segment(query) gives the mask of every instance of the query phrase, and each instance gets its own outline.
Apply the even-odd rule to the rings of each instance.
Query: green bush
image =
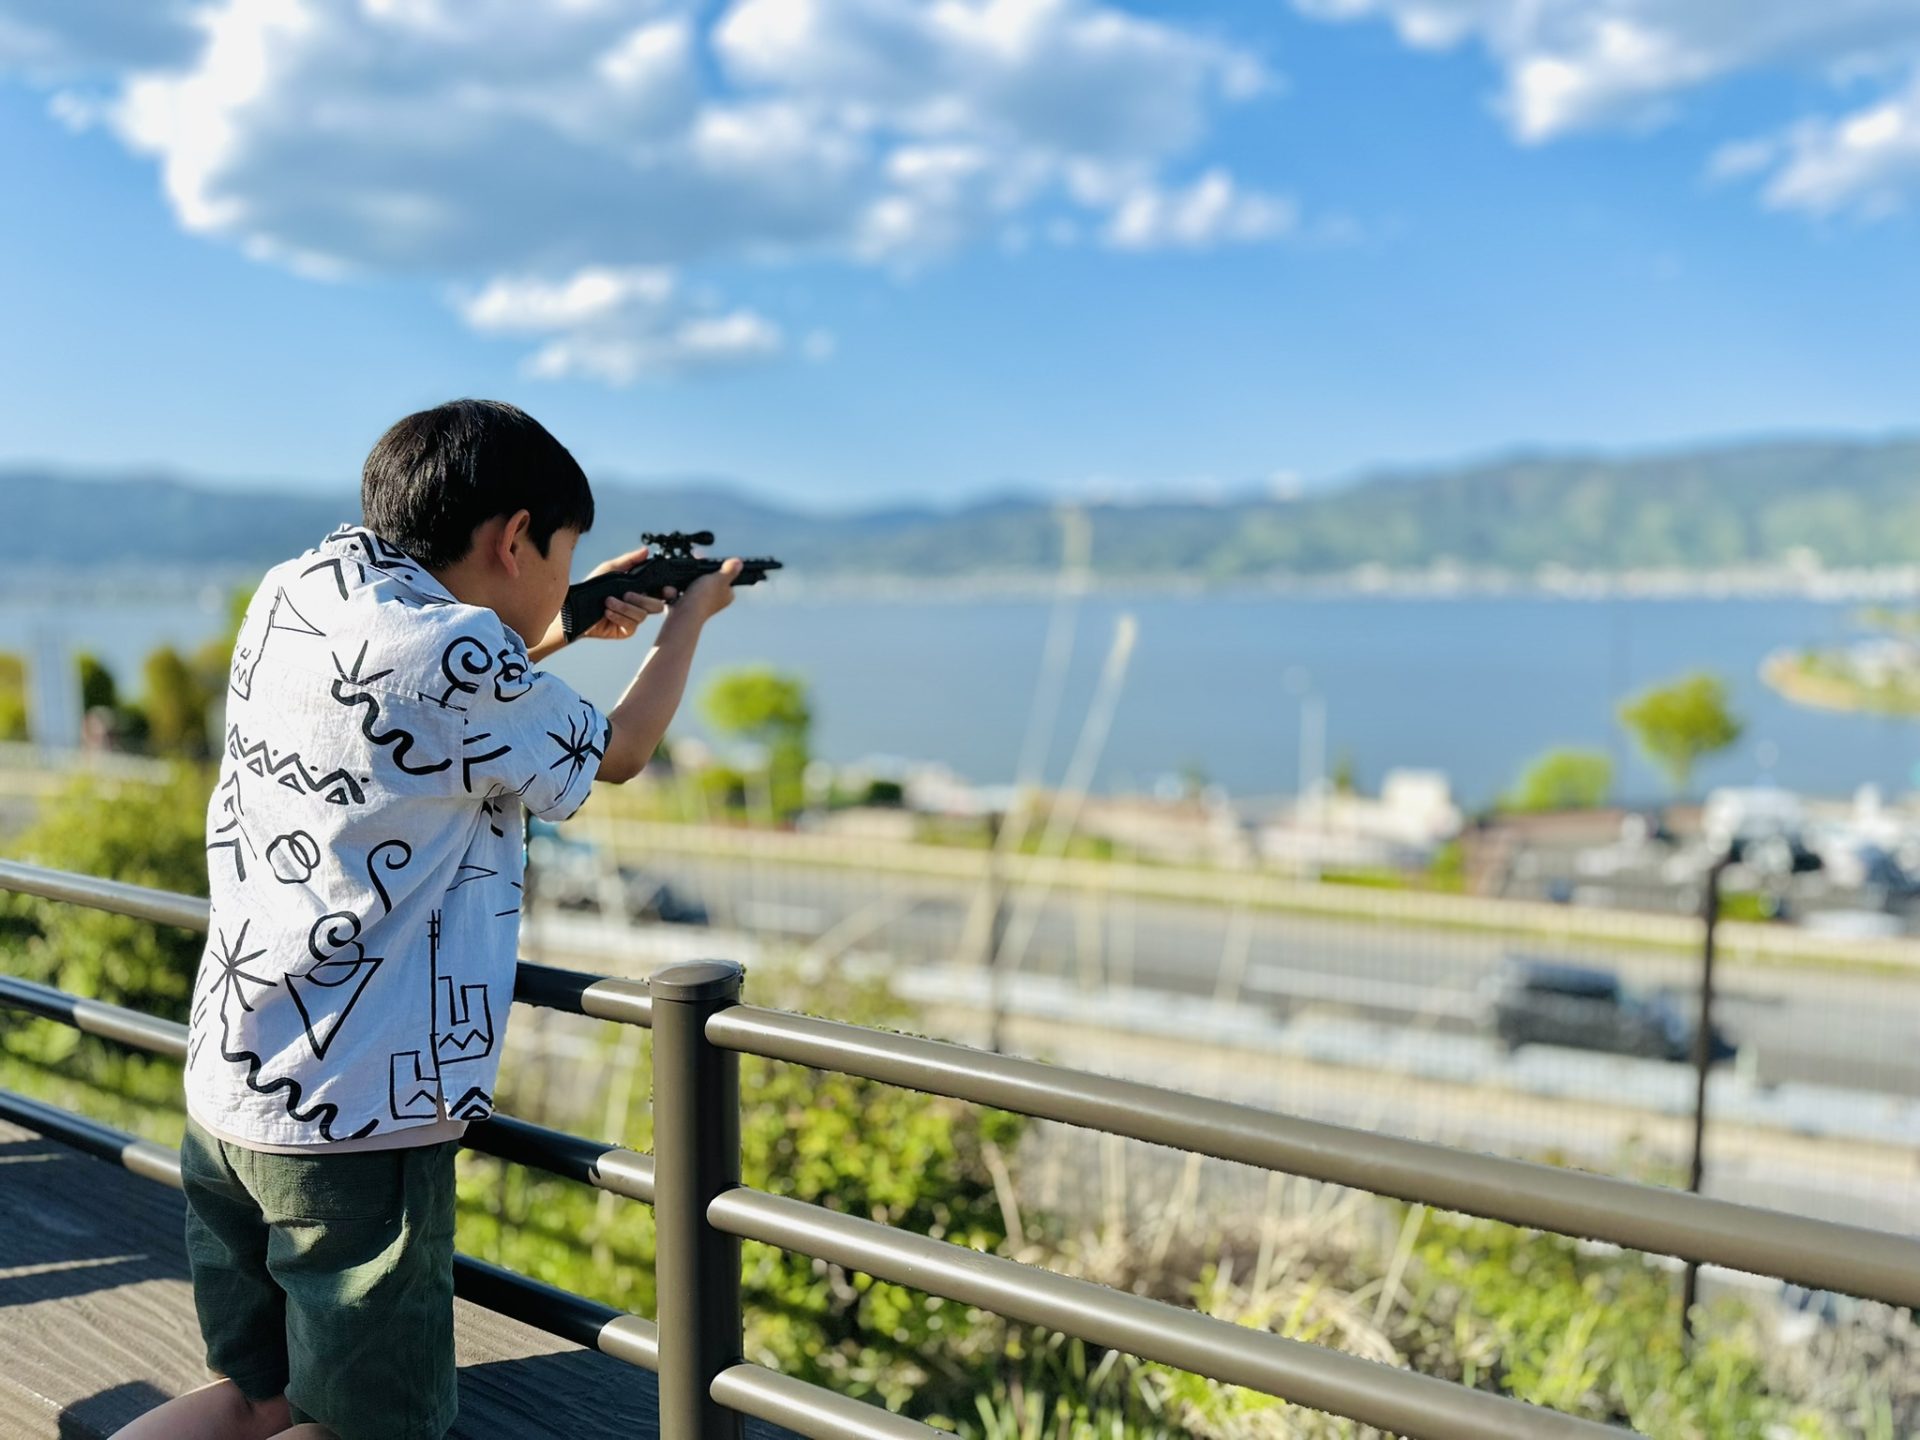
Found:
[[[212,776],[203,768],[178,765],[163,786],[123,784],[90,777],[77,778],[48,803],[38,821],[9,847],[12,857],[64,870],[205,897],[208,891],[204,830]],[[76,905],[8,893],[0,894],[0,969],[71,992],[184,1022],[203,941],[197,932],[132,919]],[[71,1060],[69,1071],[93,1082],[110,1085],[161,1064],[52,1022],[26,1021],[0,1011],[0,1043],[13,1055],[43,1064]]]
[[[1682,1338],[1678,1277],[1642,1255],[1585,1251],[1576,1241],[1490,1222],[1429,1215],[1416,1248],[1419,1293],[1403,1343],[1416,1368],[1591,1419],[1621,1424],[1657,1440],[1749,1440],[1762,1435],[1838,1438],[1843,1432],[1774,1391],[1768,1380],[1765,1347],[1752,1311],[1736,1300],[1704,1308],[1696,1315],[1697,1340],[1691,1357]]]

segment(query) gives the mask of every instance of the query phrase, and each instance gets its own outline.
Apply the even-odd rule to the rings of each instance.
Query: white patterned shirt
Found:
[[[419,1131],[423,1142],[444,1137],[448,1119],[469,1121],[490,1115],[515,978],[524,860],[522,811],[562,821],[586,800],[610,735],[610,722],[562,681],[532,667],[523,640],[490,609],[462,604],[405,553],[358,526],[342,526],[314,549],[269,571],[247,609],[231,668],[220,776],[206,819],[212,920],[193,992],[186,1077],[188,1109],[202,1124],[244,1144],[312,1146]]]

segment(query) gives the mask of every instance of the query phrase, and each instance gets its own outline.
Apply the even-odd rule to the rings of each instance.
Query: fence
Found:
[[[1618,1436],[1618,1430],[749,1188],[740,1184],[738,1064],[741,1053],[811,1066],[1416,1202],[1909,1307],[1920,1304],[1920,1241],[1607,1178],[1367,1132],[953,1045],[741,1004],[739,966],[710,961],[674,964],[643,983],[522,964],[515,997],[528,1004],[653,1029],[656,1146],[651,1157],[502,1117],[469,1128],[468,1147],[654,1206],[658,1315],[653,1323],[461,1256],[456,1288],[468,1299],[659,1374],[661,1432],[678,1440],[737,1438],[742,1414],[775,1421],[809,1437],[932,1437],[934,1429],[743,1361],[739,1241],[753,1239],[1211,1378],[1424,1440],[1502,1440]],[[18,864],[0,863],[0,888],[204,931],[208,907],[188,897]],[[0,1003],[142,1050],[183,1058],[184,1026],[2,976]],[[174,1153],[26,1098],[0,1091],[0,1115],[156,1180],[179,1183]]]
[[[1105,861],[1002,857],[951,847],[624,820],[612,810],[569,823],[609,867],[625,867],[706,908],[734,958],[877,970],[941,1038],[991,1045],[996,1030],[1024,1052],[1345,1125],[1524,1158],[1549,1155],[1632,1179],[1683,1182],[1692,1165],[1698,1085],[1682,1054],[1659,1055],[1668,1026],[1684,1033],[1698,1014],[1704,968],[1703,853],[1657,890],[1661,912],[1497,900]],[[1739,1050],[1712,1068],[1704,1186],[1711,1195],[1829,1220],[1919,1234],[1920,1061],[1907,1019],[1920,1004],[1920,942],[1858,937],[1797,925],[1721,920],[1715,1025]],[[1623,984],[1619,1003],[1577,1002],[1579,1038],[1508,1047],[1496,1024],[1498,987],[1514,961],[1606,970]],[[637,942],[624,928],[545,914],[527,920],[549,960],[633,974],[689,953],[687,927],[658,925]],[[1749,913],[1758,876],[1728,871],[1731,913]],[[1085,1158],[1105,1147],[1055,1135],[1048,1142]]]

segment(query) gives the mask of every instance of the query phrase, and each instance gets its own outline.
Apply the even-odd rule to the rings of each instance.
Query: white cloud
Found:
[[[1297,223],[1297,208],[1288,199],[1243,191],[1224,170],[1211,170],[1186,189],[1169,191],[1145,184],[1129,193],[1115,211],[1105,235],[1109,244],[1119,249],[1148,250],[1171,248],[1206,249],[1230,242],[1248,243],[1270,239],[1290,232]]]
[[[1919,73],[1904,92],[1837,118],[1809,120],[1791,128],[1773,149],[1778,159],[1762,191],[1766,203],[1774,208],[1801,210],[1824,216],[1849,210],[1870,217],[1900,209],[1908,196],[1920,191],[1920,77]]]
[[[1898,87],[1909,74],[1920,86],[1920,5],[1913,0],[1293,0],[1296,10],[1322,20],[1385,19],[1409,46],[1431,50],[1478,42],[1499,67],[1504,81],[1498,106],[1517,140],[1538,144],[1580,131],[1656,124],[1668,118],[1688,92],[1726,76],[1763,69],[1800,71],[1837,84],[1875,78]],[[1846,116],[1802,118],[1771,137],[1725,146],[1709,162],[1714,177],[1769,173],[1761,191],[1770,206],[1820,212],[1884,210],[1920,183],[1913,159],[1914,93],[1895,88],[1879,103]]]
[[[1275,88],[1261,57],[1177,19],[1144,17],[1100,0],[370,0],[0,0],[0,67],[66,90],[57,112],[70,126],[103,125],[158,165],[167,199],[181,225],[310,274],[409,273],[483,293],[488,278],[597,277],[743,260],[826,258],[898,267],[996,241],[1023,218],[1041,226],[1076,215],[1092,229],[1278,231],[1255,217],[1264,203],[1228,180],[1234,203],[1223,219],[1194,220],[1207,197],[1164,189],[1167,172],[1202,147],[1217,111]],[[605,330],[539,352],[549,373],[640,374],[690,357],[767,353],[768,330],[686,321],[692,328],[663,350],[659,328],[635,331],[635,350],[619,351]]]
[[[456,293],[452,303],[469,326],[483,334],[548,337],[526,361],[527,373],[542,378],[589,378],[613,385],[753,365],[781,356],[788,346],[779,325],[749,309],[718,310],[710,295],[686,295],[675,273],[663,267],[588,267],[558,281],[534,276],[497,277],[477,291]]]

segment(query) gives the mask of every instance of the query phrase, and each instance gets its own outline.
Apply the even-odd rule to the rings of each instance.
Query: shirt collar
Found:
[[[360,525],[343,524],[326,536],[318,548],[324,554],[352,559],[393,579],[428,604],[460,604],[441,582],[402,549]]]

